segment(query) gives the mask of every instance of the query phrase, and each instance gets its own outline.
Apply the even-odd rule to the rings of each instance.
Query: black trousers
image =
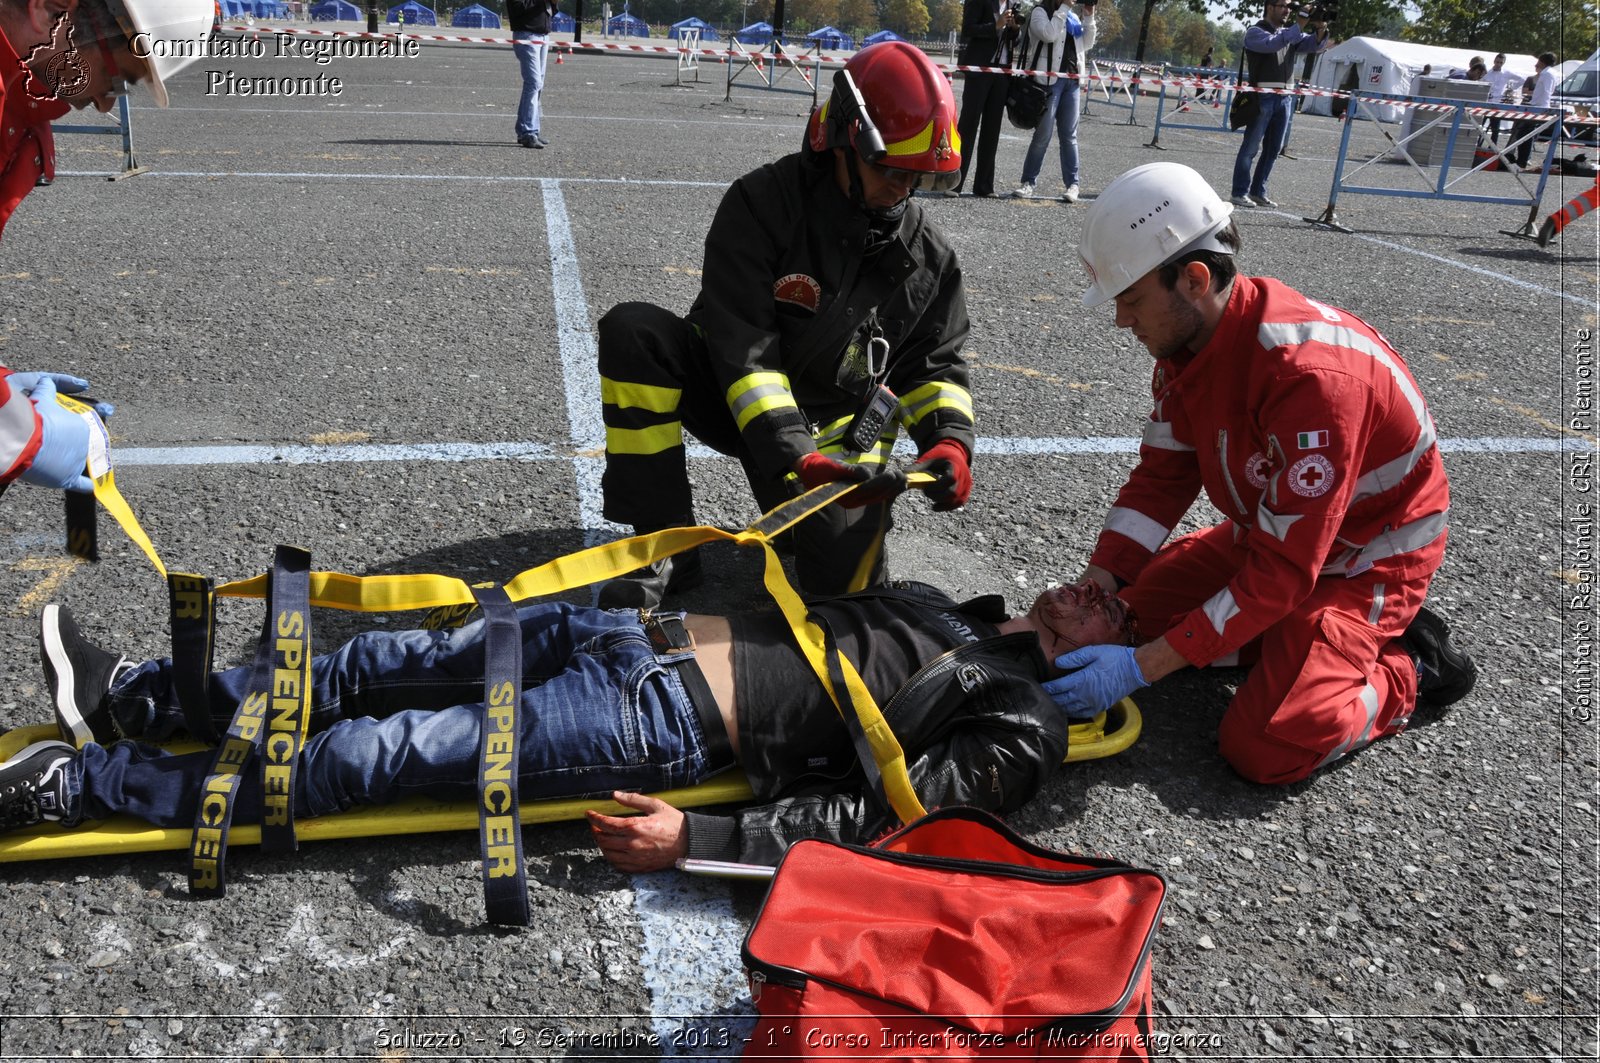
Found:
[[[990,195],[994,193],[994,175],[999,137],[1004,120],[1009,74],[969,72],[964,75],[965,81],[958,123],[958,134],[962,143],[961,164],[963,186],[970,168],[974,168],[972,191],[974,195]]]
[[[642,532],[695,522],[681,427],[714,450],[740,459],[756,501],[763,512],[795,496],[797,490],[783,477],[766,477],[753,462],[712,370],[704,337],[684,319],[651,303],[620,303],[600,319],[597,338],[599,370],[604,395],[603,418],[607,431],[606,467],[602,478],[603,516]],[[890,506],[882,503],[849,510],[833,505],[805,519],[790,532],[800,589],[815,596],[845,592],[866,555],[878,549],[879,537],[892,527]],[[868,583],[882,582],[885,572],[884,555],[878,551]]]

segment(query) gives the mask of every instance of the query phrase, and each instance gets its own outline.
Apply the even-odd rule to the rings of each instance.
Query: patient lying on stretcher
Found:
[[[547,603],[521,607],[524,687],[520,703],[519,789],[523,800],[609,795],[639,815],[588,814],[596,842],[610,863],[628,872],[661,869],[683,856],[771,864],[800,837],[863,841],[894,825],[892,815],[871,793],[842,720],[777,608],[727,616],[635,613]],[[856,667],[903,747],[912,782],[927,807],[963,804],[1009,813],[1031,798],[1064,760],[1069,722],[1041,686],[1058,656],[1084,644],[1132,642],[1133,622],[1123,602],[1088,581],[1043,592],[1023,616],[1007,617],[998,595],[957,603],[929,585],[907,583],[809,603],[812,616]],[[295,776],[295,815],[316,816],[418,796],[472,799],[483,717],[484,624],[479,621],[454,631],[374,631],[312,661],[312,729]],[[190,827],[214,753],[170,753],[153,744],[179,735],[184,727],[168,659],[133,664],[88,642],[64,607],[50,605],[41,616],[41,653],[64,740],[31,744],[0,767],[0,832],[49,821],[70,827],[123,812],[162,827]],[[747,775],[757,803],[726,816],[681,811],[647,794],[699,783],[736,768]],[[247,667],[212,673],[211,709],[225,728],[251,679]],[[259,772],[246,767],[237,801],[237,822],[256,822],[261,808]]]

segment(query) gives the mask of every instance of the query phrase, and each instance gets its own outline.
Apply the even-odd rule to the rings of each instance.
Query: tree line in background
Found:
[[[1585,58],[1600,45],[1600,5],[1594,0],[1340,0],[1332,34],[1338,39],[1367,36],[1478,50],[1536,54],[1555,50],[1559,59]],[[1205,0],[1101,0],[1098,6],[1099,31],[1098,56],[1194,66],[1210,51],[1214,67],[1235,66],[1244,30],[1209,18]],[[917,42],[942,42],[961,29],[962,0],[785,0],[785,34],[791,43],[820,27],[833,26],[857,38],[887,28]],[[757,21],[773,20],[773,0],[629,0],[630,13],[659,28],[695,15],[726,33]],[[1262,3],[1240,3],[1229,12],[1247,26],[1260,19]],[[585,0],[585,17],[597,17],[601,0]],[[504,0],[481,0],[488,6],[503,11]],[[563,10],[573,11],[573,0],[557,0]],[[612,0],[613,14],[622,12],[622,0]],[[1021,9],[1031,9],[1034,0],[1022,0]]]

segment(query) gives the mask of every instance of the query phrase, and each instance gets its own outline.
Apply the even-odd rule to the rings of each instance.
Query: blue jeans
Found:
[[[546,78],[546,66],[548,55],[548,45],[544,37],[527,31],[519,31],[513,34],[514,45],[513,50],[519,61],[522,84],[522,92],[516,120],[516,134],[519,138],[540,133],[540,98]]]
[[[1292,98],[1286,95],[1262,94],[1260,98],[1261,107],[1254,121],[1247,125],[1235,164],[1232,182],[1232,196],[1266,196],[1268,180],[1276,159],[1281,152],[1289,120]],[[1260,161],[1255,165],[1253,181],[1251,170],[1259,151]]]
[[[617,789],[655,791],[694,784],[732,765],[709,763],[701,722],[676,670],[668,666],[694,653],[656,654],[635,613],[549,603],[519,609],[523,635],[524,690],[519,705],[519,790],[525,800],[605,794]],[[449,800],[473,797],[483,709],[483,625],[481,621],[454,631],[369,632],[312,661],[313,726],[296,776],[295,814],[313,816],[420,795]],[[125,741],[106,747],[88,744],[67,776],[67,823],[125,812],[166,828],[190,826],[214,751],[175,755],[141,742]],[[142,663],[120,678],[110,698],[113,714],[128,733],[155,740],[183,731],[168,659]],[[211,686],[214,711],[231,716],[249,683],[248,667],[214,673]],[[260,821],[259,767],[255,761],[243,771],[235,822]]]
[[[1068,187],[1079,183],[1079,157],[1077,135],[1080,112],[1079,84],[1076,80],[1060,77],[1052,83],[1047,111],[1033,133],[1025,158],[1022,181],[1029,184],[1037,182],[1053,130],[1059,133],[1059,150],[1063,184]]]

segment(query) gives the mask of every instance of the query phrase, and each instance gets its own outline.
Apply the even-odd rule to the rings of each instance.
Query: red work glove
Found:
[[[874,475],[869,467],[836,461],[818,452],[813,452],[802,456],[793,466],[793,470],[807,490],[838,480],[864,484],[838,501],[839,507],[849,509],[858,508],[893,498],[905,490],[907,485],[903,474],[885,469]]]
[[[931,472],[938,479],[923,488],[925,494],[934,503],[933,510],[942,512],[959,508],[968,501],[972,488],[969,451],[956,440],[947,438],[939,441],[922,453],[911,471]]]

